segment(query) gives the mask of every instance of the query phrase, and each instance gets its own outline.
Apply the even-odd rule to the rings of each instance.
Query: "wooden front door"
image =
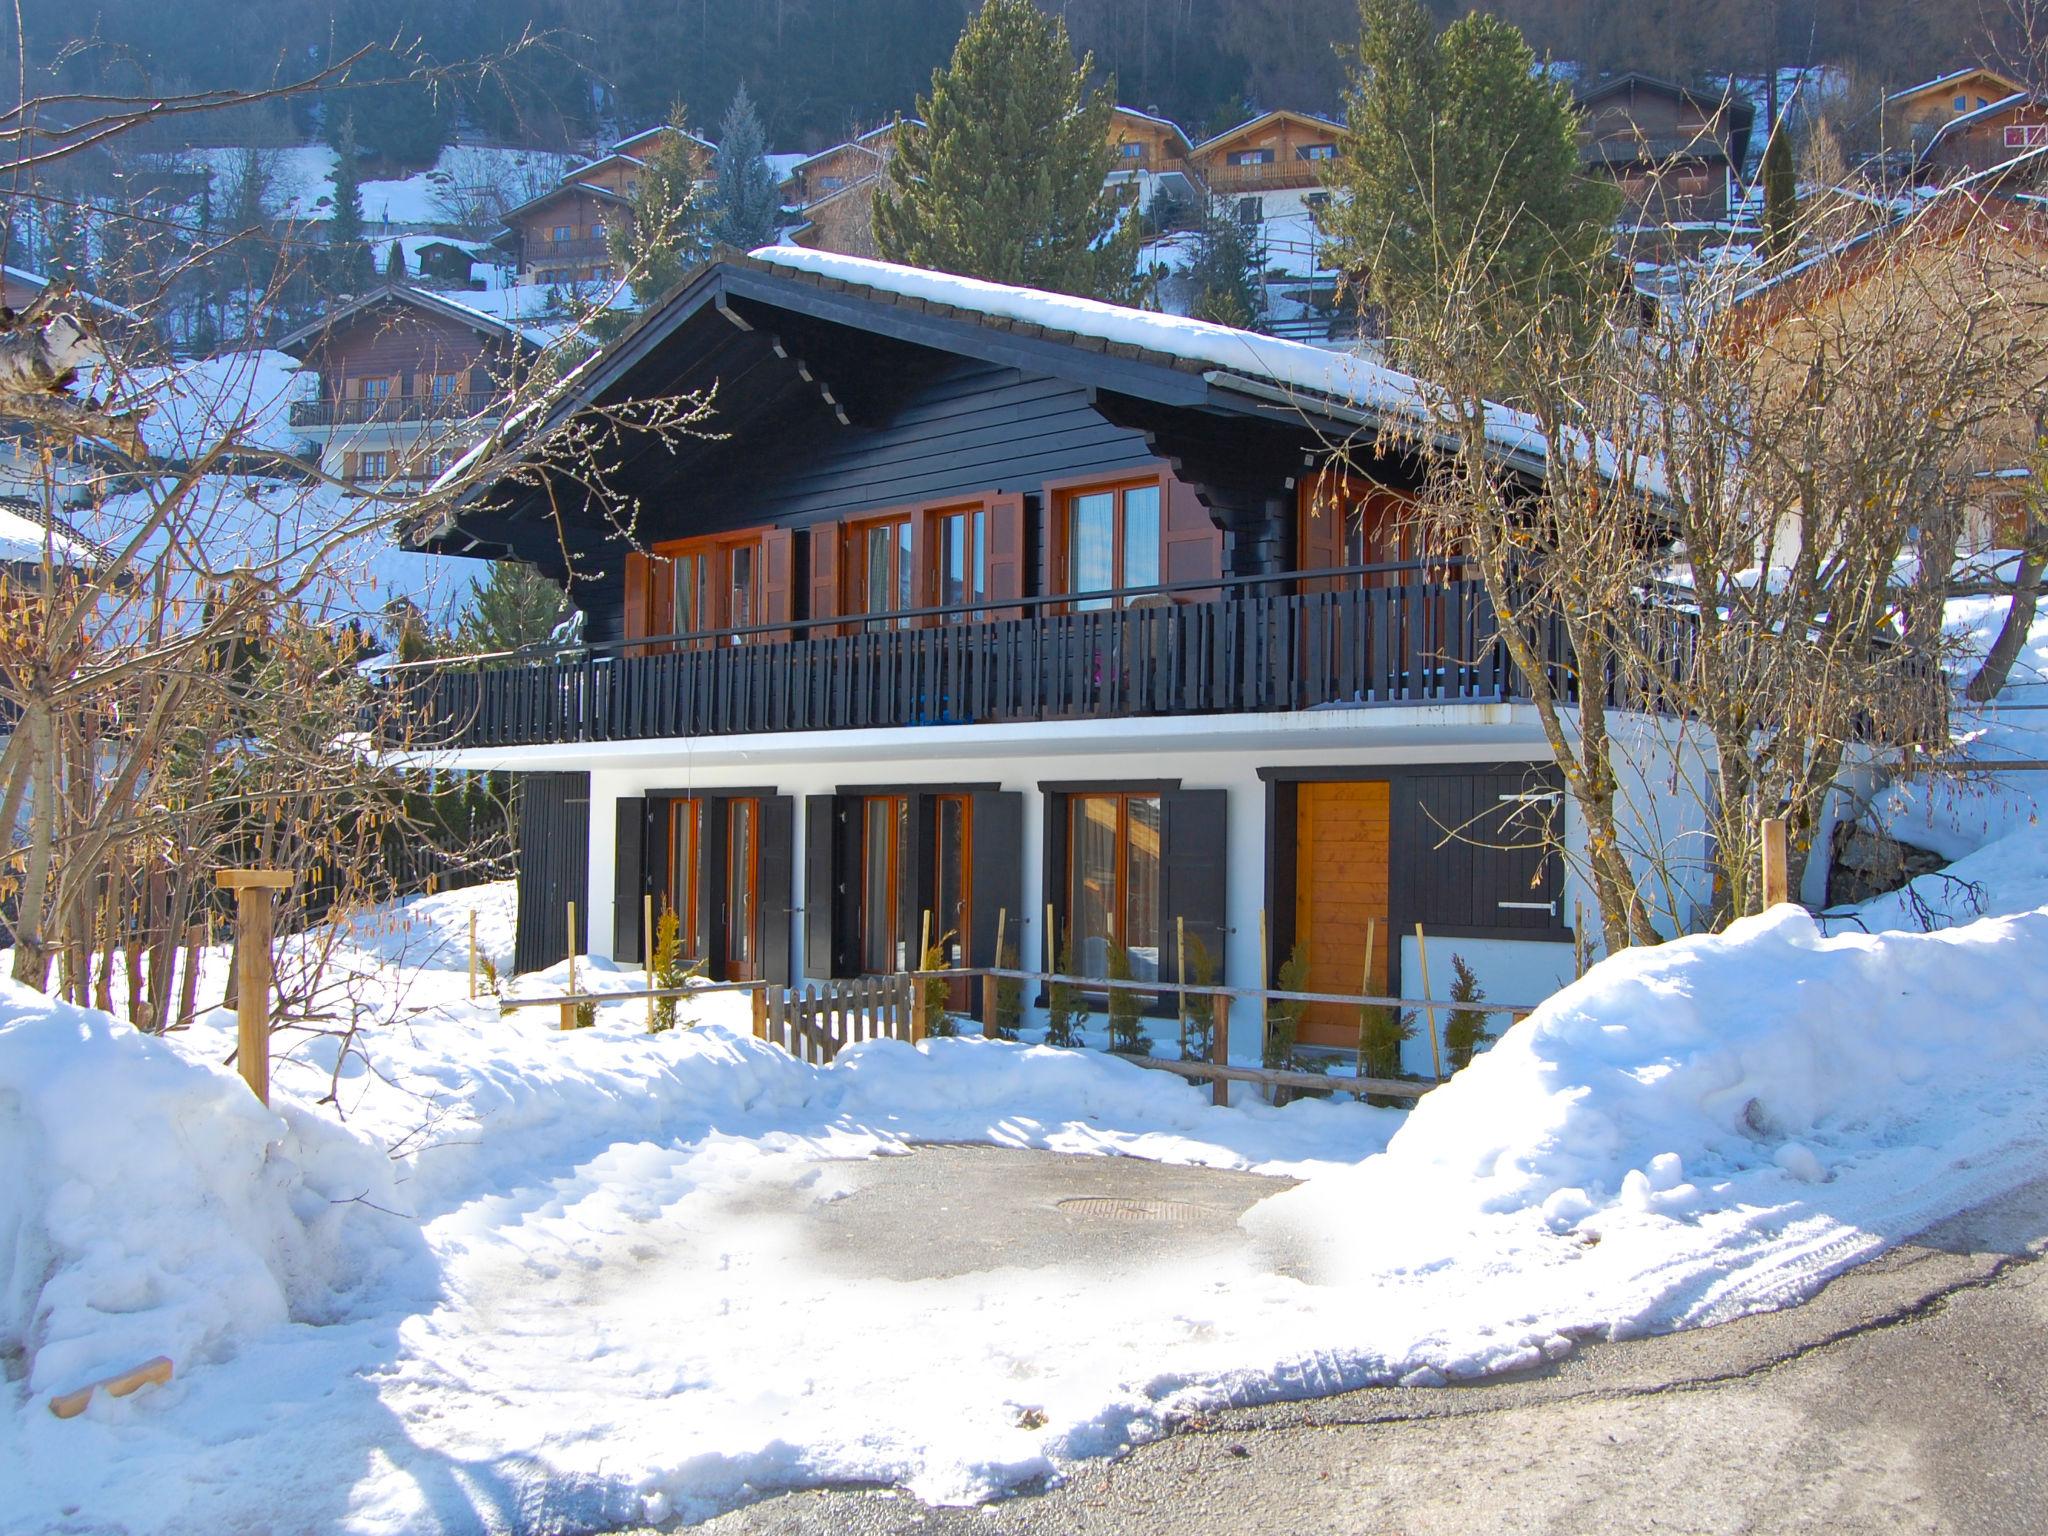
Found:
[[[1300,783],[1297,796],[1296,843],[1295,935],[1307,947],[1309,991],[1351,994],[1386,991],[1392,937],[1389,924],[1390,785],[1368,782]],[[1310,1004],[1300,1031],[1300,1043],[1351,1048],[1357,1044],[1358,1009],[1336,1004]],[[1369,923],[1375,936],[1368,989],[1366,948]]]

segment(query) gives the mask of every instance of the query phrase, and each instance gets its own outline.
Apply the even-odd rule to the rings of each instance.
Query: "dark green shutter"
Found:
[[[836,974],[837,857],[839,796],[828,794],[812,794],[805,799],[804,960],[804,975],[817,979],[829,979]]]
[[[1176,963],[1176,920],[1184,922],[1190,947],[1198,938],[1221,968],[1227,931],[1227,792],[1220,789],[1166,791],[1162,796],[1163,839],[1161,973],[1170,976]]]
[[[637,797],[622,797],[615,802],[614,920],[613,957],[617,963],[641,963],[643,959],[643,897],[646,890],[644,857],[645,853],[646,800]]]
[[[968,966],[994,966],[1003,963],[995,951],[999,913],[1007,913],[1004,942],[1022,955],[1022,926],[1027,914],[1022,910],[1023,796],[1017,791],[980,791],[971,796],[972,863],[968,874],[972,935],[964,936]]]

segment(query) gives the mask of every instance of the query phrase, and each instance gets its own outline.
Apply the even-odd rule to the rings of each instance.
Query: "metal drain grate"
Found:
[[[1073,1197],[1057,1201],[1058,1208],[1069,1215],[1102,1221],[1188,1224],[1200,1221],[1210,1213],[1204,1206],[1182,1201],[1119,1197]]]

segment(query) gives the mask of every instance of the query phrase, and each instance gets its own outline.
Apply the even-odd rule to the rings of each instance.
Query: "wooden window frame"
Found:
[[[990,588],[988,562],[993,512],[989,494],[970,498],[923,504],[917,513],[924,551],[919,579],[922,584],[919,606],[945,606],[945,544],[942,533],[944,523],[951,518],[966,517],[970,531],[974,526],[973,519],[980,518],[980,546],[972,552],[976,556],[971,577],[973,591],[963,604],[978,611],[962,616],[970,621],[983,616]],[[941,624],[954,621],[938,618],[926,622]]]
[[[721,814],[725,817],[724,842],[726,852],[723,897],[727,911],[723,929],[721,968],[730,980],[755,980],[763,967],[762,894],[760,879],[761,846],[763,829],[763,797],[748,795],[722,796]],[[734,821],[742,805],[747,806],[751,829],[747,852],[746,886],[749,922],[744,933],[751,961],[744,967],[734,965],[734,937],[741,931],[734,921],[733,900],[735,865],[732,854]]]
[[[1075,592],[1072,585],[1071,512],[1074,501],[1084,495],[1107,493],[1114,495],[1110,594],[1120,593],[1126,586],[1126,532],[1122,495],[1129,490],[1151,487],[1158,493],[1159,540],[1155,548],[1155,563],[1161,574],[1151,585],[1162,585],[1166,566],[1164,536],[1168,520],[1169,475],[1164,467],[1156,465],[1122,475],[1065,477],[1045,482],[1043,489],[1043,534],[1054,551],[1050,569],[1054,589],[1045,595],[1090,601],[1099,594]],[[1125,607],[1128,600],[1119,595],[1108,598],[1111,609]],[[1063,604],[1060,611],[1076,611],[1069,605]]]
[[[869,846],[869,810],[876,801],[887,804],[887,846],[884,853],[886,894],[885,900],[886,948],[892,956],[907,943],[907,936],[898,931],[901,920],[903,866],[903,827],[911,808],[911,794],[886,792],[858,794],[856,811],[859,817],[858,866],[854,883],[856,892],[854,947],[858,971],[862,974],[894,974],[894,968],[881,972],[867,971],[871,915],[868,902]]]
[[[905,505],[868,513],[840,523],[841,558],[840,575],[840,607],[842,615],[858,623],[877,628],[909,627],[916,622],[899,619],[900,609],[872,611],[866,606],[869,592],[868,535],[881,528],[907,528],[910,548],[899,553],[908,562],[910,581],[909,610],[927,606],[928,581],[919,555],[927,543],[918,507]],[[896,572],[892,588],[900,588],[901,572]],[[900,548],[892,542],[892,555]]]
[[[1142,798],[1158,802],[1161,811],[1160,826],[1164,827],[1164,792],[1157,788],[1091,788],[1065,793],[1061,811],[1065,821],[1065,868],[1058,873],[1063,901],[1066,932],[1057,940],[1062,947],[1079,939],[1074,927],[1081,904],[1076,886],[1079,840],[1077,819],[1082,803],[1089,800],[1112,800],[1116,801],[1115,848],[1115,897],[1111,931],[1106,937],[1120,947],[1129,948],[1130,853],[1131,849],[1129,800]],[[1154,862],[1160,871],[1161,888],[1154,893],[1154,908],[1164,911],[1164,842]]]
[[[762,624],[763,575],[762,562],[765,529],[759,528],[654,544],[648,564],[648,634],[660,636],[675,633],[674,596],[674,572],[676,563],[685,557],[704,556],[711,558],[713,577],[706,592],[711,622],[700,624],[689,633],[700,640],[714,632],[735,627],[731,621],[732,559],[734,550],[750,548],[755,556],[752,576],[754,612],[749,624]]]
[[[934,908],[939,904],[943,886],[942,876],[943,840],[939,834],[944,806],[957,806],[960,823],[960,845],[955,876],[960,890],[960,916],[954,929],[963,962],[970,953],[973,932],[974,798],[970,792],[934,793],[929,797],[932,811],[932,887]],[[933,940],[937,942],[946,931],[947,917],[942,913],[935,917]]]
[[[702,799],[679,796],[668,801],[668,863],[670,890],[667,894],[680,923],[680,938],[686,957],[703,958],[698,949],[699,940],[704,937],[700,912],[698,872],[702,851]],[[686,860],[679,856],[679,824],[688,823],[690,857]],[[644,939],[651,954],[655,936],[651,934]],[[679,904],[674,898],[677,890],[683,894]]]

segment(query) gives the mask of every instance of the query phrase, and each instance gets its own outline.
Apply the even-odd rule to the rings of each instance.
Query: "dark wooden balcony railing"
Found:
[[[324,399],[292,402],[289,421],[293,427],[321,427],[443,420],[460,420],[495,414],[502,409],[504,397],[489,392],[392,396],[381,399]]]
[[[1017,617],[984,617],[987,610],[933,609],[897,616],[910,622],[851,633],[844,618],[397,667],[384,671],[377,733],[387,746],[481,747],[798,731],[1294,711],[1330,706],[1503,701],[1527,695],[1497,638],[1494,611],[1476,580],[1431,578],[1412,567],[1357,567],[1393,584],[1304,592],[1268,588],[1340,584],[1332,574],[1229,579],[1195,588],[1209,600],[1175,603],[1170,597],[1193,586],[1148,588],[1118,608],[1073,612],[1069,596],[1002,605]],[[1561,692],[1575,693],[1568,663],[1552,666]]]

